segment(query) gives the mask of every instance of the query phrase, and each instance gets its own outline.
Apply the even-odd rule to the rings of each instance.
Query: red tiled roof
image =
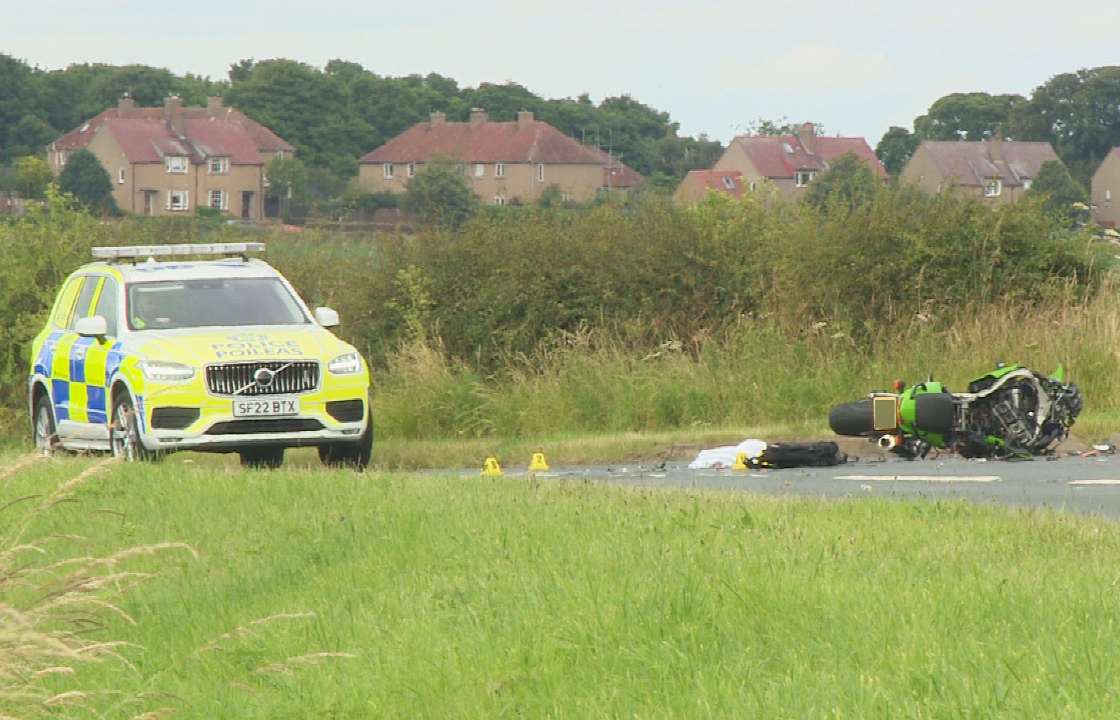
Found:
[[[686,177],[685,181],[693,184],[706,191],[716,191],[737,198],[741,198],[743,194],[742,173],[738,170],[699,169],[690,171]]]
[[[995,140],[982,142],[952,141],[923,141],[920,147],[929,154],[942,178],[953,179],[958,186],[982,186],[986,178],[1000,178],[1003,185],[1009,187],[1022,186],[1022,180],[1036,177],[1041,165],[1048,160],[1060,160],[1049,143]],[[993,157],[993,142],[1001,142],[1002,161]]]
[[[212,108],[184,107],[182,111],[187,131],[185,135],[187,140],[193,140],[191,133],[196,131],[211,139],[204,142],[211,143],[219,134],[230,143],[235,133],[240,133],[257,152],[294,152],[295,148],[268,129],[236,110],[219,106]],[[71,150],[87,146],[97,131],[108,122],[113,121],[116,126],[114,134],[118,141],[134,132],[150,138],[155,131],[150,125],[163,125],[165,135],[174,136],[168,124],[166,112],[163,107],[149,108],[117,108],[106,110],[54,142],[50,147],[60,150]],[[237,153],[237,157],[250,157],[243,152],[244,144],[241,140],[233,144],[243,150]],[[226,128],[220,131],[206,130],[209,128]],[[130,141],[130,148],[136,144]],[[246,164],[254,164],[246,159]]]
[[[442,159],[454,160],[467,163],[497,163],[606,164],[605,153],[581,144],[545,122],[495,122],[483,121],[472,128],[470,123],[445,122],[439,123],[421,122],[359,159],[359,163],[387,163],[425,162]]]
[[[864,138],[816,136],[812,138],[813,152],[809,152],[797,135],[787,136],[737,136],[731,141],[740,145],[760,173],[767,178],[793,178],[797,171],[823,172],[838,157],[849,151],[866,161],[882,179],[889,179],[889,175]]]

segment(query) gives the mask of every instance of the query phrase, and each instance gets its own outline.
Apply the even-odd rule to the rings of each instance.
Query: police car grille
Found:
[[[267,361],[269,362],[251,362],[206,366],[206,381],[209,392],[216,395],[254,396],[304,393],[313,391],[318,388],[320,377],[320,366],[318,362],[301,361],[297,362]],[[257,383],[255,379],[258,370],[266,368],[274,373],[270,383],[263,385]]]

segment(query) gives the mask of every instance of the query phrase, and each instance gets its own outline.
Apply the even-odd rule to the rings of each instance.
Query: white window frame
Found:
[[[118,184],[124,184],[126,181],[126,170],[124,166],[118,168]]]
[[[167,173],[178,174],[184,174],[188,172],[189,166],[189,162],[187,156],[173,155],[165,156],[165,168]]]
[[[230,159],[226,156],[216,156],[208,158],[208,163],[207,165],[209,174],[225,174],[229,172],[230,166]]]
[[[179,212],[190,210],[189,199],[189,191],[185,190],[168,190],[166,197],[166,210],[173,212]]]
[[[811,182],[814,176],[814,173],[810,171],[797,171],[795,174],[795,186],[800,188],[805,187]]]
[[[495,163],[495,178],[505,178],[505,167],[504,163]]]
[[[416,168],[415,163],[407,163],[407,177],[412,178],[415,174]]]
[[[988,198],[999,197],[1002,190],[1002,183],[1000,179],[990,179],[985,182],[984,189],[984,196]]]
[[[542,162],[537,165],[537,182],[544,182],[545,176],[545,166]]]
[[[504,196],[499,195],[494,197],[494,206],[502,206],[506,205],[506,200]]]
[[[383,163],[383,179],[391,180],[394,176],[394,168],[392,163]]]
[[[475,170],[475,178],[483,178],[485,173],[485,168],[484,164],[480,163],[476,163]]]
[[[1111,189],[1106,188],[1105,191],[1105,200],[1106,202],[1111,201]]]
[[[225,211],[228,210],[228,196],[229,194],[227,190],[217,190],[213,189],[208,191],[207,196],[207,203],[210,207]]]

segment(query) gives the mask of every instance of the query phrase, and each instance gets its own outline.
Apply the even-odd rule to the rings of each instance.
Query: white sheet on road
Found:
[[[748,439],[737,445],[720,447],[700,451],[696,459],[688,465],[688,469],[700,469],[726,467],[732,467],[740,453],[745,453],[748,458],[758,458],[766,447],[766,442],[758,439]]]

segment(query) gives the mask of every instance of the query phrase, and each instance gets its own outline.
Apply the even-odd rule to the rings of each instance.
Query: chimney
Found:
[[[133,110],[135,107],[135,101],[130,94],[131,93],[126,92],[119,97],[118,110],[118,116],[122,116],[127,112]]]
[[[472,108],[470,114],[470,129],[474,129],[488,121],[488,114],[484,109],[478,108]]]
[[[799,133],[799,139],[802,145],[810,155],[814,154],[814,145],[815,131],[814,126],[811,122],[806,122],[801,125]]]
[[[430,113],[430,128],[434,128],[438,126],[446,123],[446,114],[441,111],[434,111]]]
[[[223,109],[223,99],[219,96],[211,96],[207,98],[207,109],[210,114],[214,114]]]
[[[993,163],[1002,163],[1004,159],[1003,148],[1003,139],[1001,133],[998,132],[990,138],[989,145],[989,151],[990,157]]]
[[[170,125],[174,132],[181,137],[185,135],[185,123],[182,99],[175,95],[170,95],[165,99],[164,118]]]
[[[523,109],[517,113],[517,123],[519,131],[520,130],[524,129],[529,125],[534,122],[534,115],[532,111]]]

